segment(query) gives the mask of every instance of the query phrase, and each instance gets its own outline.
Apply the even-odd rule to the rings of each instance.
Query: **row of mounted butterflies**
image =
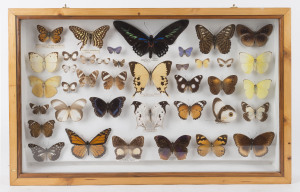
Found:
[[[168,52],[169,46],[173,44],[181,33],[186,29],[189,24],[189,20],[179,20],[162,29],[156,36],[149,36],[130,24],[123,21],[114,21],[113,24],[116,29],[132,47],[134,51],[137,55],[142,56],[148,53],[150,59],[154,53],[160,58]],[[213,49],[218,49],[220,53],[227,54],[231,48],[231,39],[236,31],[241,40],[242,44],[249,47],[256,46],[260,47],[265,45],[267,42],[269,37],[273,30],[273,25],[271,24],[266,25],[257,31],[254,31],[244,25],[239,24],[236,26],[232,24],[222,29],[220,32],[215,35],[202,25],[196,25],[195,27],[197,36],[200,41],[199,44],[200,52],[207,54]],[[103,47],[103,40],[111,26],[108,25],[104,25],[92,32],[90,32],[77,26],[69,26],[70,31],[73,33],[76,39],[80,40],[81,45],[80,50],[89,42],[100,49]],[[47,30],[46,28],[40,25],[37,25],[37,29],[39,33],[38,37],[41,42],[46,42],[49,38],[55,43],[59,43],[61,40],[61,35],[63,31],[63,27],[56,28],[52,31]],[[189,55],[189,49],[185,52]],[[184,54],[183,49],[180,54]]]
[[[73,146],[71,149],[72,154],[77,158],[81,159],[90,154],[97,158],[102,157],[106,152],[105,144],[107,141],[112,128],[108,128],[99,133],[91,141],[86,141],[73,131],[69,129],[65,129],[70,141]],[[251,148],[256,157],[262,157],[268,153],[268,148],[272,143],[275,136],[274,132],[265,132],[252,139],[243,134],[234,134],[233,137],[235,144],[238,148],[239,154],[244,157],[248,157],[251,150]],[[188,147],[190,143],[191,137],[190,135],[182,135],[174,142],[171,141],[166,137],[162,135],[158,135],[154,137],[157,147],[159,147],[158,152],[160,159],[164,160],[168,160],[173,153],[178,160],[182,160],[186,159],[188,152]],[[144,143],[144,136],[139,136],[135,138],[128,144],[125,140],[118,136],[112,136],[112,142],[117,161],[123,159],[127,156],[137,159],[141,159]],[[203,134],[197,134],[196,137],[197,151],[200,156],[206,156],[211,151],[218,157],[225,155],[225,145],[227,144],[228,136],[224,135],[219,136],[215,141],[211,142]],[[56,160],[60,157],[61,151],[66,144],[63,142],[59,142],[48,148],[43,148],[38,145],[30,143],[28,146],[31,150],[33,154],[33,157],[36,161],[41,162],[45,161],[47,158],[52,161]]]

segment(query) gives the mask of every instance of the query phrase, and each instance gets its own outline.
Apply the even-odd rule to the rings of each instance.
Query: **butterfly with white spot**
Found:
[[[110,62],[110,58],[103,59],[99,58],[96,59],[96,60],[98,64],[103,64],[101,63],[105,64],[108,64]]]
[[[251,106],[244,102],[241,102],[242,109],[244,113],[243,116],[243,117],[246,121],[250,121],[254,119],[256,119],[262,122],[266,120],[268,118],[268,114],[267,113],[269,109],[269,102],[267,102],[261,106],[257,109],[252,108]]]
[[[146,105],[138,101],[133,101],[132,105],[134,105],[134,111],[136,118],[137,123],[137,127],[143,127],[147,130],[148,130],[152,129],[148,127],[153,127],[153,129],[156,129],[158,127],[163,127],[163,120],[166,113],[166,105],[169,105],[167,101],[162,101],[156,104],[151,108],[146,106]]]
[[[234,59],[232,58],[226,60],[219,58],[217,58],[217,61],[219,65],[219,67],[225,67],[223,66],[230,67],[231,67],[234,61]]]
[[[113,136],[112,139],[113,146],[117,149],[115,149],[116,159],[119,160],[125,158],[129,153],[133,158],[138,159],[142,158],[141,157],[142,152],[142,148],[144,145],[144,138],[143,136],[139,136],[132,140],[129,144],[126,142],[121,138],[117,136]]]
[[[183,77],[179,75],[176,75],[174,76],[177,83],[177,88],[179,92],[183,93],[188,89],[193,93],[197,92],[199,89],[201,81],[203,77],[202,75],[198,75],[194,77],[190,80],[189,81],[184,78]]]
[[[122,90],[124,88],[126,79],[127,79],[127,72],[125,71],[121,72],[120,74],[115,77],[112,77],[108,72],[104,71],[102,71],[102,80],[104,81],[103,85],[106,90],[111,88],[114,83],[118,88],[120,90]]]
[[[96,57],[97,56],[93,55],[89,57],[86,57],[82,55],[80,55],[80,60],[82,64],[85,64],[89,62],[89,63],[94,64],[96,61]]]
[[[38,105],[31,103],[29,103],[30,108],[33,109],[33,114],[40,114],[38,113],[42,114],[46,114],[47,111],[49,107],[49,104],[42,105]]]
[[[57,160],[60,156],[62,148],[65,146],[64,142],[60,142],[53,145],[48,149],[47,148],[45,149],[41,147],[40,146],[35,144],[29,143],[28,146],[31,150],[33,155],[33,157],[36,161],[41,162],[45,161],[46,159],[47,158],[52,161],[53,161]]]
[[[96,81],[98,77],[99,73],[99,71],[97,70],[93,71],[90,75],[85,75],[82,70],[78,69],[76,70],[77,76],[79,79],[79,81],[80,87],[84,87],[85,85],[89,85],[90,87],[94,87],[96,85]]]
[[[74,61],[78,60],[77,59],[78,53],[78,51],[74,51],[73,53],[69,53],[65,51],[63,51],[62,54],[64,58],[65,62],[66,61],[70,59]]]
[[[62,82],[62,85],[63,91],[70,93],[68,92],[75,92],[77,87],[77,83],[75,82],[70,83],[70,84],[66,82]]]
[[[76,122],[81,120],[83,116],[83,108],[86,104],[87,101],[84,99],[79,99],[74,102],[71,106],[67,106],[64,102],[58,99],[55,99],[51,101],[51,103],[52,107],[56,110],[55,115],[56,119],[61,122],[67,121],[70,118],[74,121]]]
[[[213,113],[216,119],[214,120],[217,122],[227,123],[231,122],[235,120],[237,116],[235,109],[231,106],[229,105],[225,105],[221,99],[219,98],[215,98],[212,105]]]
[[[76,71],[77,67],[77,65],[75,64],[71,65],[72,66],[68,65],[62,65],[62,68],[65,73],[70,72],[74,73]]]
[[[43,71],[44,71],[45,68],[48,72],[54,72],[56,69],[58,65],[58,52],[54,52],[50,53],[44,57],[38,54],[33,52],[29,52],[28,54],[29,56],[29,60],[31,67],[33,71],[39,73]]]

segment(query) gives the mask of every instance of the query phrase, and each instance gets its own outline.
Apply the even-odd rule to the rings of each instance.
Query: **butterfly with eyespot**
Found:
[[[237,116],[235,109],[231,106],[229,105],[225,105],[221,99],[219,98],[215,98],[213,101],[212,107],[213,113],[216,119],[214,120],[217,122],[225,123],[229,123],[235,120]]]
[[[263,53],[262,53],[255,58],[251,55],[247,53],[243,52],[239,53],[239,57],[242,69],[245,73],[249,74],[253,71],[257,71],[260,74],[262,74],[266,72],[270,63],[272,59],[272,52],[268,51]]]
[[[31,103],[29,103],[30,108],[33,109],[32,113],[35,114],[40,114],[38,113],[42,114],[46,114],[47,111],[49,107],[49,104],[42,105],[38,105]]]
[[[62,148],[65,146],[64,142],[60,142],[53,145],[49,148],[43,149],[45,148],[40,147],[40,146],[35,144],[29,143],[28,146],[31,150],[33,155],[33,157],[36,161],[41,162],[45,161],[47,158],[52,161],[56,161],[60,156]]]
[[[57,93],[57,89],[56,89],[60,84],[61,78],[60,76],[56,76],[49,78],[45,81],[43,81],[37,77],[33,76],[29,76],[30,85],[32,86],[32,92],[35,96],[39,97],[43,97],[44,95],[47,99],[48,98],[55,96]]]
[[[190,106],[180,101],[174,101],[174,105],[176,106],[178,111],[178,115],[181,119],[186,120],[190,114],[194,121],[200,118],[202,114],[202,112],[207,102],[204,100],[194,103],[192,106]]]
[[[97,56],[93,55],[89,57],[86,57],[82,55],[80,55],[80,60],[82,64],[85,64],[89,62],[89,63],[94,64],[96,61],[96,57]]]
[[[96,85],[96,81],[98,77],[99,73],[99,71],[97,70],[94,71],[89,75],[88,76],[84,74],[82,70],[78,69],[75,71],[77,72],[77,76],[79,79],[79,81],[80,87],[84,87],[85,85],[89,85],[90,87],[94,87]]]
[[[79,99],[72,103],[73,104],[69,106],[67,105],[62,101],[58,99],[55,99],[51,101],[51,103],[52,107],[56,110],[55,115],[56,119],[61,122],[67,121],[69,118],[76,122],[81,120],[83,116],[83,112],[82,110],[83,108],[86,104],[86,100],[82,98],[83,99]]]
[[[70,83],[70,84],[66,82],[62,82],[62,85],[63,91],[70,93],[68,92],[75,92],[77,87],[77,83],[75,82]]]
[[[71,65],[72,66],[68,65],[62,65],[62,68],[65,73],[69,72],[69,71],[73,73],[76,71],[77,67],[77,65],[75,64]]]
[[[183,93],[187,90],[189,90],[193,93],[197,92],[199,89],[201,81],[203,77],[202,75],[198,75],[194,77],[190,80],[189,81],[184,78],[183,77],[179,75],[176,75],[174,76],[177,84],[177,88],[179,92]]]
[[[181,47],[177,48],[179,49],[179,56],[182,57],[185,55],[188,57],[191,55],[193,48],[194,47],[190,47],[186,49],[184,49]]]
[[[242,82],[244,82],[244,86],[245,94],[248,99],[252,99],[254,95],[258,95],[257,96],[259,99],[263,99],[267,97],[269,92],[269,89],[271,85],[272,80],[270,79],[263,80],[259,82],[256,84],[249,80],[246,79]]]
[[[227,135],[222,135],[217,138],[213,143],[208,140],[205,136],[201,134],[197,134],[196,137],[196,142],[199,146],[198,145],[197,151],[200,156],[205,156],[212,150],[217,157],[220,157],[224,155],[225,153],[225,149],[224,145],[226,145],[227,141]]]
[[[233,37],[235,30],[235,25],[231,24],[222,29],[217,35],[214,35],[207,29],[202,25],[197,25],[195,26],[197,35],[199,40],[200,40],[199,44],[200,50],[202,53],[207,54],[212,50],[212,48],[216,49],[217,48],[221,54],[226,54],[230,51],[231,47],[231,40],[229,40]]]
[[[176,64],[177,71],[178,70],[185,69],[186,71],[189,67],[189,64]]]
[[[268,153],[268,148],[272,143],[273,140],[275,136],[274,132],[266,132],[257,136],[253,139],[248,137],[248,136],[241,134],[234,134],[233,139],[234,137],[235,144],[238,148],[238,150],[241,156],[245,157],[249,157],[248,156],[251,150],[252,149],[256,157],[261,157]]]
[[[66,132],[69,138],[71,144],[75,144],[74,145],[71,150],[73,155],[77,158],[82,159],[86,154],[87,152],[88,156],[90,152],[95,158],[99,158],[103,156],[104,155],[106,151],[106,147],[104,145],[106,142],[111,131],[111,128],[108,128],[99,133],[90,141],[86,141],[84,140],[74,132],[73,131],[69,129],[65,129]]]
[[[152,35],[148,36],[135,27],[125,22],[121,21],[114,21],[114,25],[117,30],[133,48],[134,51],[137,55],[142,56],[149,52],[149,58],[152,58],[153,53],[160,57],[166,54],[169,48],[168,45],[172,45],[181,33],[185,30],[189,23],[189,20],[180,20],[173,23],[166,27],[162,30],[154,37]]]
[[[110,58],[103,59],[97,58],[96,60],[98,64],[103,64],[101,63],[105,64],[108,64],[110,60]]]
[[[210,76],[207,81],[210,88],[210,92],[215,95],[218,95],[221,90],[223,90],[225,94],[229,95],[233,93],[235,90],[235,85],[236,85],[238,81],[238,77],[235,75],[231,75],[227,77],[222,81],[218,78],[214,76]]]
[[[230,67],[231,67],[234,61],[234,59],[232,58],[226,60],[220,59],[222,58],[217,58],[217,61],[219,65],[219,67],[225,67],[223,66]]]
[[[63,56],[65,61],[69,60],[70,59],[74,61],[78,60],[77,59],[78,53],[78,51],[74,51],[73,53],[69,53],[65,51],[63,51],[62,53],[62,57]]]
[[[251,106],[244,102],[241,102],[242,109],[244,113],[243,116],[243,117],[246,121],[250,121],[254,119],[256,119],[262,122],[263,122],[268,118],[268,114],[267,113],[269,109],[269,102],[267,102],[261,106],[257,109],[252,108]]]
[[[111,116],[115,118],[119,116],[121,114],[124,103],[126,99],[126,97],[118,97],[114,99],[110,102],[108,103],[101,99],[102,98],[94,97],[90,97],[89,101],[90,100],[94,109],[95,114],[99,117],[103,117],[106,113],[106,112],[110,114]]]
[[[154,139],[158,147],[159,147],[158,151],[159,155],[162,160],[168,160],[172,154],[173,152],[174,154],[178,160],[182,160],[186,159],[187,153],[188,153],[188,149],[187,148],[190,142],[191,136],[187,135],[183,135],[178,138],[174,143],[170,141],[166,137],[161,135],[158,135],[154,137]]]
[[[169,105],[167,101],[162,101],[158,103],[151,107],[148,107],[144,104],[138,101],[133,101],[132,105],[134,105],[134,113],[136,117],[137,125],[137,127],[144,127],[144,128],[149,130],[149,127],[145,127],[150,123],[154,124],[153,125],[153,129],[157,128],[158,127],[163,127],[163,123],[164,117],[166,113],[166,105]]]
[[[40,134],[43,133],[45,137],[49,137],[52,136],[55,122],[54,120],[50,120],[43,124],[39,124],[38,122],[31,120],[28,121],[31,136],[36,138],[39,137]]]
[[[168,96],[167,92],[166,91],[168,83],[168,81],[167,77],[171,70],[172,61],[164,61],[156,66],[153,70],[149,72],[143,65],[137,62],[129,62],[130,69],[131,73],[134,78],[133,82],[136,90],[133,96],[137,93],[142,93],[144,90],[149,80],[151,81],[152,80],[155,86],[160,93],[164,93]]]
[[[210,64],[210,60],[211,59],[207,58],[203,60],[197,59],[195,59],[195,62],[197,66],[197,68],[200,68],[205,67],[203,68],[208,68],[209,64]]]
[[[115,77],[112,77],[108,72],[104,71],[102,71],[102,80],[104,81],[103,85],[105,90],[106,89],[107,90],[111,88],[114,83],[118,88],[120,90],[124,89],[126,78],[127,80],[127,73],[128,72],[124,71],[120,73]]]
[[[43,71],[44,71],[45,68],[48,72],[53,72],[57,69],[58,63],[58,52],[52,52],[48,54],[44,57],[38,54],[33,52],[29,52],[28,55],[29,55],[29,59],[30,65],[33,71],[39,73]]]
[[[236,28],[236,31],[238,35],[241,39],[242,44],[249,47],[256,46],[260,47],[264,46],[267,42],[268,40],[268,36],[270,36],[273,30],[273,25],[271,24],[266,25],[257,31],[252,31],[251,29],[244,25],[238,24]]]
[[[69,26],[69,28],[73,33],[76,39],[80,40],[82,42],[79,42],[78,45],[81,43],[82,43],[80,50],[89,42],[91,45],[93,40],[93,46],[95,46],[101,49],[103,45],[103,40],[107,32],[110,28],[108,25],[105,25],[98,28],[94,31],[93,32],[89,32],[79,27],[75,26]]]
[[[120,61],[114,60],[113,58],[113,63],[115,67],[123,67],[125,63],[125,59],[123,59]]]
[[[116,148],[115,151],[116,159],[118,160],[122,159],[129,154],[134,158],[136,159],[140,159],[142,154],[142,148],[144,145],[144,138],[143,136],[139,136],[135,138],[128,144],[121,138],[117,136],[113,136],[112,139],[113,146]]]
[[[55,29],[51,32],[50,32],[44,27],[40,25],[37,25],[37,29],[39,33],[40,33],[38,37],[41,42],[45,42],[50,38],[53,43],[59,43],[61,41],[61,37],[60,36],[63,31],[63,27],[60,27]]]
[[[119,54],[120,54],[120,53],[122,49],[122,47],[120,46],[115,48],[111,47],[107,47],[108,50],[110,54],[114,53]]]

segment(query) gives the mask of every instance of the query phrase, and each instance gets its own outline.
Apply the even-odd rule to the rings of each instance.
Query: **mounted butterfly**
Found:
[[[129,144],[127,143],[121,138],[117,136],[113,136],[112,139],[113,146],[117,149],[115,149],[116,159],[119,160],[125,158],[128,154],[132,156],[132,157],[136,159],[140,159],[142,154],[142,148],[144,145],[144,138],[143,136],[139,136],[132,140]]]
[[[99,117],[103,117],[106,113],[109,113],[112,117],[116,118],[117,117],[121,114],[124,103],[126,99],[126,97],[118,97],[114,99],[108,103],[101,99],[102,98],[94,97],[90,97],[89,101],[90,100],[94,109],[94,113]]]
[[[36,161],[41,162],[45,161],[47,158],[52,161],[56,161],[60,156],[62,148],[65,146],[64,142],[60,142],[53,145],[49,148],[43,148],[38,145],[30,143],[29,142],[28,146],[31,150],[33,155],[33,157]]]
[[[104,81],[103,85],[106,90],[110,89],[113,85],[114,84],[116,85],[119,90],[120,90],[124,89],[126,78],[127,80],[127,73],[128,72],[124,71],[120,73],[115,77],[112,77],[108,72],[104,71],[102,71],[102,75],[101,76],[103,81]]]
[[[33,109],[32,112],[34,114],[46,114],[47,111],[49,107],[49,104],[42,105],[38,105],[31,103],[29,103],[30,108]]]
[[[82,70],[78,69],[76,70],[77,76],[79,79],[79,81],[80,87],[84,87],[85,85],[89,85],[91,87],[95,87],[97,78],[98,78],[99,72],[98,70],[93,71],[90,75],[85,75]]]
[[[189,64],[176,64],[176,66],[177,70],[181,70],[182,69],[187,70],[189,68]]]
[[[181,47],[177,48],[179,49],[179,56],[182,57],[185,55],[188,57],[191,55],[193,48],[194,47],[190,47],[186,49],[184,49]]]
[[[61,41],[61,37],[60,36],[63,31],[63,27],[60,27],[55,29],[51,32],[49,31],[44,27],[40,25],[37,25],[37,29],[39,33],[40,33],[38,37],[41,42],[46,42],[49,38],[54,43],[59,43]]]
[[[228,95],[232,94],[235,90],[235,85],[236,85],[238,81],[238,77],[235,75],[231,75],[227,77],[223,80],[223,81],[218,78],[214,76],[210,76],[207,81],[210,88],[210,92],[215,95],[218,95],[222,89],[226,95]]]
[[[223,67],[226,66],[227,68],[232,66],[232,65],[234,61],[234,59],[232,58],[225,60],[221,58],[217,58],[217,61],[219,65],[219,67]]]
[[[185,30],[189,23],[189,20],[180,20],[173,23],[166,27],[162,30],[154,37],[152,35],[148,36],[135,27],[125,22],[121,21],[114,21],[114,25],[117,30],[133,48],[134,51],[137,55],[142,56],[149,52],[149,58],[152,58],[153,53],[160,57],[166,54],[169,48],[168,45],[172,45],[181,33]]]
[[[180,101],[174,101],[174,105],[176,106],[178,111],[178,115],[181,119],[186,120],[190,114],[194,121],[200,118],[202,114],[202,112],[207,102],[204,100],[194,103],[192,106],[190,106]]]
[[[41,124],[35,121],[31,120],[28,121],[31,136],[37,138],[41,133],[44,134],[45,137],[49,137],[52,136],[55,122],[54,120],[50,120],[43,124]]]
[[[39,97],[43,97],[44,95],[47,99],[48,98],[55,96],[57,94],[57,90],[56,88],[60,85],[61,79],[61,77],[60,76],[56,76],[49,78],[45,81],[42,80],[37,77],[33,76],[29,76],[30,85],[32,86],[32,92],[35,96]]]
[[[246,103],[245,102],[241,102],[242,109],[244,113],[243,116],[243,118],[247,121],[251,121],[255,119],[259,120],[259,121],[263,122],[268,118],[268,114],[267,113],[269,109],[269,102],[266,103],[261,106],[257,109],[255,109]]]
[[[243,52],[239,53],[239,57],[242,69],[245,73],[249,74],[253,71],[257,71],[260,74],[262,74],[266,72],[272,59],[272,52],[269,51],[267,52],[262,53],[255,58],[251,55],[247,53]]]
[[[48,72],[53,72],[57,69],[58,63],[58,52],[52,52],[48,54],[44,57],[38,54],[33,52],[29,52],[28,54],[29,56],[29,60],[31,67],[33,71],[38,73],[42,72],[45,68]]]
[[[63,51],[62,53],[62,57],[63,56],[65,61],[70,60],[70,59],[74,61],[78,60],[77,59],[78,53],[78,51],[74,51],[73,53],[69,53],[65,51]]]
[[[196,141],[199,146],[198,145],[197,151],[200,156],[205,156],[212,150],[217,157],[220,157],[224,155],[225,153],[225,149],[224,145],[226,145],[227,141],[227,135],[222,135],[217,138],[214,142],[210,142],[205,136],[201,134],[197,134],[196,137]]]
[[[179,75],[175,75],[174,77],[176,81],[177,85],[177,88],[179,92],[183,93],[187,90],[189,90],[193,93],[197,92],[199,89],[201,81],[203,77],[202,75],[198,75],[194,77],[190,80],[187,80],[183,77]]]
[[[227,123],[233,122],[236,119],[237,115],[235,110],[232,106],[228,105],[225,105],[221,99],[220,98],[216,98],[213,100],[212,107],[213,113],[216,119],[215,120],[216,122]]]
[[[70,83],[70,84],[66,82],[62,82],[62,86],[63,90],[64,91],[68,93],[72,92],[76,92],[77,87],[77,83],[75,82]]]
[[[210,64],[210,60],[211,59],[207,58],[203,60],[197,59],[195,59],[195,62],[197,66],[197,68],[200,68],[205,67],[203,68],[208,68],[209,64]]]
[[[263,99],[267,97],[269,92],[269,89],[271,85],[272,80],[270,79],[266,79],[261,81],[256,84],[251,81],[251,80],[246,79],[242,82],[244,82],[244,86],[245,94],[248,99],[252,99],[254,95],[258,95],[256,96],[260,99]]]

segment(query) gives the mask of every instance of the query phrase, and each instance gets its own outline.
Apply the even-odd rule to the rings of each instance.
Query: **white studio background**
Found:
[[[276,0],[257,0],[247,1],[243,0],[237,1],[230,0],[226,1],[214,0],[206,1],[180,0],[160,0],[144,1],[130,0],[126,1],[122,0],[108,1],[103,1],[87,0],[84,2],[77,0],[61,1],[57,0],[47,1],[28,0],[24,1],[18,0],[2,1],[1,8],[1,23],[2,29],[0,33],[1,44],[0,48],[1,70],[1,80],[0,109],[1,118],[0,143],[1,149],[0,158],[1,156],[0,164],[1,168],[0,175],[1,178],[0,183],[1,191],[64,191],[81,191],[85,190],[94,191],[142,191],[181,191],[186,190],[193,191],[199,191],[199,186],[122,186],[98,186],[54,187],[9,187],[9,139],[8,108],[9,104],[8,99],[8,56],[7,11],[8,8],[61,8],[65,2],[69,7],[76,8],[103,8],[174,8],[191,7],[200,8],[215,7],[225,8],[230,7],[234,4],[239,7],[292,7],[292,55],[300,51],[295,42],[300,42],[300,37],[295,35],[300,28],[296,22],[300,19],[300,2],[289,0],[284,1]],[[299,191],[300,187],[300,173],[296,171],[300,169],[300,152],[298,146],[300,142],[296,137],[300,132],[299,128],[300,122],[296,122],[297,113],[296,109],[300,104],[298,100],[293,100],[292,104],[293,150],[293,174],[292,185],[226,185],[222,186],[222,191]],[[295,73],[300,70],[300,67],[297,66],[296,57],[292,57],[292,82],[298,82],[300,79]],[[215,191],[221,187],[217,185],[208,185],[206,186],[201,186],[201,190],[210,191]],[[292,93],[292,98],[296,98],[300,96],[300,92],[294,86]],[[291,84],[293,88],[294,83]]]

